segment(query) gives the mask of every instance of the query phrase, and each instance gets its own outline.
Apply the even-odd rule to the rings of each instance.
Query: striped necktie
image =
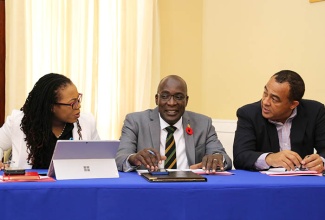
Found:
[[[167,132],[168,132],[167,136],[166,141],[165,155],[167,158],[165,162],[165,169],[175,169],[177,168],[176,157],[176,146],[173,134],[175,132],[176,128],[177,127],[171,126],[167,127],[166,128]]]

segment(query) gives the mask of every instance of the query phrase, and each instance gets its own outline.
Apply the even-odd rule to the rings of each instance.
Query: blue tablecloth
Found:
[[[207,176],[208,182],[182,183],[149,183],[136,173],[120,173],[120,178],[112,179],[64,180],[53,182],[34,182],[0,183],[0,190],[1,208],[0,219],[79,219],[202,219],[314,219],[324,219],[325,195],[325,177],[313,176],[279,177],[272,177],[256,172],[233,170],[234,176]]]

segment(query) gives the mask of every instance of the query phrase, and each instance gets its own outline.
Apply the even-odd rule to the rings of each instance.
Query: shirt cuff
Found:
[[[271,154],[269,153],[264,153],[261,155],[260,156],[255,163],[255,168],[258,170],[262,170],[269,169],[270,167],[266,162],[266,160],[265,159],[268,154]]]
[[[136,166],[132,166],[129,162],[129,160],[128,162],[130,156],[134,155],[135,154],[130,154],[126,159],[123,164],[122,168],[124,172],[129,172],[133,171],[138,167]]]

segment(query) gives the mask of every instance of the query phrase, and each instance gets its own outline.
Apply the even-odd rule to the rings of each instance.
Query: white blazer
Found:
[[[21,121],[23,117],[23,112],[18,110],[13,110],[12,115],[8,116],[5,123],[0,129],[0,159],[3,155],[3,151],[7,150],[12,146],[12,159],[13,163],[9,166],[14,167],[18,167],[31,170],[32,166],[28,164],[27,158],[28,156],[26,144],[25,140],[25,135],[20,127]],[[100,140],[96,127],[96,123],[94,117],[89,113],[81,113],[79,119],[80,126],[83,128],[81,132],[83,140]],[[72,131],[74,140],[78,140],[79,136],[77,132],[77,123],[74,123],[74,127]]]

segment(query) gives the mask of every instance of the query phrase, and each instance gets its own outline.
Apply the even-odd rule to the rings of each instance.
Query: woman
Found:
[[[80,113],[82,94],[79,93],[76,87],[69,78],[59,74],[51,73],[42,77],[38,80],[29,94],[23,106],[20,111],[14,110],[0,129],[0,148],[4,151],[12,147],[12,158],[10,166],[28,169],[48,169],[57,140],[82,140],[100,140],[99,136],[97,132],[95,120],[91,114]],[[0,167],[4,166],[0,161]]]

